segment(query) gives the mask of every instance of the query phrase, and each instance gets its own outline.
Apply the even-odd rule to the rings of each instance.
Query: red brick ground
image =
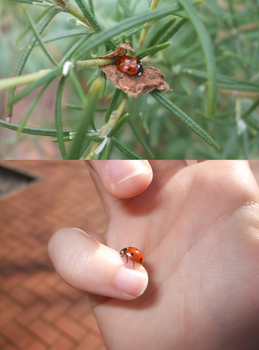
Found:
[[[20,349],[33,350],[105,350],[104,345],[88,301],[86,294],[71,287],[61,280],[53,268],[47,254],[47,244],[50,237],[55,230],[67,226],[79,227],[84,230],[103,231],[106,224],[106,219],[101,204],[83,161],[1,161],[0,165],[4,165],[32,173],[41,179],[25,189],[15,192],[0,201],[0,350],[16,350]],[[259,161],[252,161],[251,166],[259,183]]]
[[[94,317],[91,310],[86,293],[74,289],[63,282],[54,270],[47,254],[47,243],[53,232],[61,227],[70,226],[102,232],[106,224],[106,219],[95,189],[83,161],[5,161],[0,164],[26,171],[40,177],[40,180],[30,185],[25,189],[16,192],[0,201],[0,343],[0,349],[7,350],[25,349],[30,350],[43,350],[47,349],[68,350],[105,350],[104,345]]]

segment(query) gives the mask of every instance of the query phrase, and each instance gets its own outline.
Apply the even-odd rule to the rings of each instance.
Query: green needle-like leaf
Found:
[[[56,137],[57,135],[57,131],[54,129],[37,128],[35,127],[24,126],[22,132],[27,134],[34,135],[52,137]],[[18,131],[20,127],[20,124],[11,123],[0,119],[0,125],[6,128],[11,130]],[[62,130],[63,134],[63,136],[67,136],[71,133],[76,131],[74,130]]]
[[[93,34],[93,32],[91,32],[86,28],[84,29],[77,29],[65,31],[61,33],[57,34],[50,35],[43,38],[42,37],[42,42],[46,43],[55,41],[71,37],[82,35],[86,35]],[[38,45],[37,43],[36,46]]]
[[[68,155],[66,149],[63,137],[62,120],[61,103],[63,90],[66,78],[66,77],[63,76],[60,81],[59,84],[57,91],[55,107],[55,121],[57,133],[57,135],[60,151],[63,159],[68,159]]]
[[[84,91],[75,73],[73,69],[71,69],[70,72],[70,77],[74,85],[79,96],[81,100],[82,105],[85,105],[86,103],[86,96]]]
[[[129,117],[129,114],[127,113],[125,114],[116,122],[114,126],[106,136],[109,138],[112,138],[124,125],[127,121]]]
[[[34,0],[8,0],[11,1],[17,2],[24,3],[28,4],[33,5]],[[40,4],[44,2],[42,1],[38,1],[40,0],[36,1],[34,1],[39,3],[40,3]]]
[[[18,133],[21,133],[23,130],[31,113],[39,101],[41,97],[52,81],[53,80],[51,80],[47,82],[41,91],[35,99],[31,105],[28,111],[22,121],[18,130]]]
[[[169,42],[165,42],[167,43],[164,43],[150,47],[146,49],[141,50],[136,56],[139,59],[141,59],[149,55],[153,55],[158,52],[170,46],[172,44]]]
[[[24,8],[24,13],[27,19],[30,24],[31,28],[34,33],[35,37],[37,38],[38,42],[41,47],[43,51],[52,63],[56,66],[58,65],[57,63],[50,53],[46,46],[42,40],[40,35],[38,32],[37,28],[34,23],[32,18],[31,17],[29,13],[28,14]]]
[[[120,5],[123,10],[124,13],[126,17],[130,17],[132,16],[132,12],[129,6],[129,2],[125,0],[118,0],[118,1]]]
[[[114,93],[111,101],[108,107],[105,117],[105,123],[109,123],[108,122],[112,113],[115,108],[115,106],[120,95],[121,91],[122,90],[116,89]]]
[[[93,15],[94,16],[95,16],[95,12],[93,2],[93,0],[89,0],[89,7]]]
[[[139,159],[137,160],[143,159],[129,149],[123,145],[114,137],[111,139],[115,146],[129,159]]]
[[[86,35],[83,37],[74,44],[67,52],[63,57],[59,64],[60,66],[64,64],[66,61],[70,59],[73,54],[80,50],[81,46],[82,47],[89,37],[89,35]]]
[[[207,114],[210,115],[213,113],[215,107],[216,95],[216,83],[215,85],[216,77],[216,69],[214,51],[211,43],[210,38],[205,27],[203,23],[200,19],[195,8],[191,4],[188,0],[178,0],[179,2],[184,8],[188,14],[193,25],[196,31],[202,46],[204,54],[206,65],[208,78],[207,95]]]
[[[25,30],[22,31],[17,38],[15,42],[15,46],[17,46],[21,39],[25,37],[28,32],[30,31],[31,27],[32,26],[28,25]],[[39,15],[39,16],[36,17],[34,22],[37,23],[44,17],[49,10],[49,8],[46,8],[44,12],[43,10]]]
[[[252,92],[259,92],[259,84],[257,83],[234,78],[218,74],[216,76],[216,81],[217,87],[224,88],[224,89],[241,91]],[[192,69],[183,69],[182,72],[190,75],[196,77],[206,80],[207,76],[206,72],[201,71]]]
[[[149,156],[151,159],[155,159],[155,155],[154,154],[149,147],[145,141],[141,136],[139,132],[137,130],[135,126],[131,120],[129,118],[129,124],[131,127],[137,139],[146,151]]]
[[[93,116],[99,97],[98,99],[98,94],[100,87],[100,81],[97,79],[93,84],[90,89],[87,96],[85,105],[84,106],[84,110],[78,126],[77,129],[75,138],[71,146],[69,153],[69,159],[79,159],[80,155],[82,152],[82,147],[85,140],[85,137],[88,131],[88,129],[89,125],[94,124],[93,120]]]
[[[159,39],[158,38],[157,44],[160,44],[167,41],[171,39],[173,35],[175,35],[180,29],[187,21],[187,19],[180,19],[174,23],[170,28],[163,33]]]
[[[258,106],[259,104],[259,98],[257,99],[256,99],[252,105],[241,115],[241,119],[247,118]],[[258,127],[259,125],[259,119],[257,125]]]
[[[45,75],[41,78],[35,81],[25,88],[19,93],[10,101],[12,105],[14,104],[36,89],[36,88],[45,83],[51,80],[60,75],[62,71],[62,67],[57,67],[49,72],[49,73]]]
[[[25,64],[31,52],[37,41],[37,39],[34,34],[30,39],[27,44],[24,48],[21,53],[14,72],[13,76],[17,76],[21,75],[22,72]],[[38,26],[37,29],[38,33],[41,34],[49,23],[61,10],[60,10],[56,8],[51,8],[46,14],[46,15],[42,20]],[[9,90],[9,92],[7,102],[7,115],[10,116],[12,115],[13,97],[15,89],[15,87]]]
[[[196,123],[188,116],[174,104],[162,93],[156,90],[153,91],[149,93],[160,103],[177,117],[181,120],[191,129],[206,142],[211,146],[217,150],[221,149],[220,148],[220,147],[216,141],[202,128]]]
[[[83,49],[80,53],[75,55],[74,59],[77,60],[85,54],[89,52],[94,48],[110,39],[115,36],[120,34],[134,27],[144,23],[151,20],[159,19],[174,13],[181,9],[180,5],[176,4],[165,7],[162,9],[158,9],[126,19],[111,27],[99,33],[94,35],[88,40]]]
[[[84,15],[92,26],[97,33],[102,31],[102,29],[100,25],[93,14],[90,9],[87,5],[84,0],[75,0],[77,4],[83,13]]]

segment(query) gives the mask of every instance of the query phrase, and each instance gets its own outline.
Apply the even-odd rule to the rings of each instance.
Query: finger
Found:
[[[64,228],[54,233],[50,240],[48,248],[50,257],[55,268],[58,273],[67,283],[76,288],[91,293],[119,299],[130,300],[134,299],[143,294],[148,285],[148,276],[144,267],[136,263],[134,270],[129,261],[126,265],[118,252],[104,245],[93,239],[81,230],[72,228]]]
[[[113,196],[120,198],[130,198],[136,196],[142,192],[148,187],[152,180],[152,169],[148,161],[134,160],[114,160],[102,161],[88,161],[87,163],[90,167],[90,171],[93,177],[99,192],[103,192],[103,187],[107,192]],[[102,182],[100,184],[99,178]]]

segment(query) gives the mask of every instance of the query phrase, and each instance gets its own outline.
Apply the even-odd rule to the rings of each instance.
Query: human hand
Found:
[[[89,233],[90,237],[75,229],[68,228],[57,231],[50,240],[49,253],[57,272],[72,286],[87,291],[107,349],[152,349],[232,350],[253,350],[259,348],[259,269],[259,195],[258,187],[245,161],[207,161],[189,166],[183,161],[152,161],[132,171],[134,176],[130,176],[130,164],[118,160],[115,169],[113,161],[90,161],[89,165],[91,173],[107,213],[108,225],[103,235]],[[126,246],[135,246],[141,250],[145,258],[144,268],[137,263],[134,269],[120,257],[119,251]],[[149,277],[149,282],[147,287],[147,272]]]

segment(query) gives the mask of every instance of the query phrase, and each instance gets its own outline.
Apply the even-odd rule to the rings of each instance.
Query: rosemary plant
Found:
[[[21,49],[12,77],[0,79],[0,90],[9,90],[6,105],[6,120],[0,119],[0,126],[17,131],[17,135],[26,134],[48,137],[60,151],[60,157],[64,159],[98,159],[121,158],[135,159],[148,158],[152,159],[201,158],[258,158],[258,142],[259,122],[257,108],[259,104],[258,62],[259,54],[258,26],[259,3],[255,0],[245,2],[228,0],[217,2],[213,0],[179,0],[174,2],[167,0],[115,0],[111,1],[99,0],[4,0],[21,7],[23,17],[22,26],[16,43]],[[115,58],[97,58],[115,50],[118,45],[127,41],[134,48],[136,57],[142,60],[143,65],[156,67],[162,71],[172,91],[166,93],[155,90],[141,95],[136,99],[116,88],[98,67],[117,63]],[[54,128],[49,127],[27,126],[28,118],[33,125],[33,111],[53,81],[57,81],[56,100],[53,110]],[[36,90],[37,95],[24,116],[13,112],[13,106]],[[42,68],[37,72],[29,70],[28,63],[36,47],[39,53],[38,65],[42,64]],[[63,24],[69,20],[69,28],[60,32],[53,31],[52,23]],[[62,41],[62,49],[53,50],[53,46]],[[18,85],[22,87],[16,92]]]

